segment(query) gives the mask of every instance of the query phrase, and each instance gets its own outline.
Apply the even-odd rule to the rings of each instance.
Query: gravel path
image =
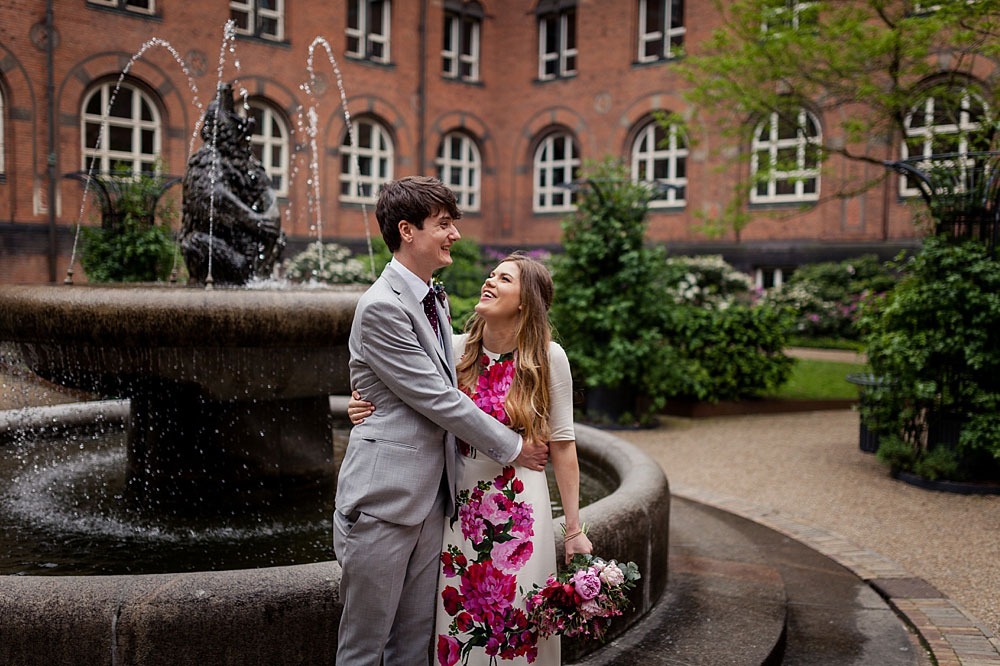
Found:
[[[660,463],[671,482],[701,488],[750,501],[812,522],[891,559],[916,576],[922,577],[982,621],[990,632],[1000,637],[1000,496],[966,496],[922,490],[892,479],[875,457],[858,449],[858,414],[845,410],[778,415],[725,417],[706,419],[663,418],[659,429],[614,433],[640,447]]]

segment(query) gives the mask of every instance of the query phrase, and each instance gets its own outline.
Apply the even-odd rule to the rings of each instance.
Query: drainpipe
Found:
[[[425,162],[425,141],[426,89],[427,17],[427,0],[422,0],[420,7],[420,18],[418,30],[419,38],[417,104],[417,173],[424,176]]]
[[[55,32],[53,12],[53,0],[47,0],[46,5],[45,23],[46,29],[46,55],[47,77],[46,85],[48,106],[48,143],[49,149],[47,161],[48,185],[48,200],[49,282],[55,282],[57,278],[56,196],[56,134],[54,70],[54,50]]]

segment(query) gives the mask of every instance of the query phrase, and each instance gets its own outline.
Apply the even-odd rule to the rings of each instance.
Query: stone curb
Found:
[[[673,485],[672,494],[717,508],[761,524],[818,551],[851,571],[884,597],[891,607],[917,632],[938,666],[1000,666],[1000,637],[994,636],[979,620],[924,580],[913,576],[896,563],[873,551],[858,546],[841,536],[808,522],[744,500],[689,486]]]
[[[22,431],[57,430],[73,428],[102,423],[123,423],[128,419],[129,400],[106,400],[6,410],[0,410],[0,441]]]

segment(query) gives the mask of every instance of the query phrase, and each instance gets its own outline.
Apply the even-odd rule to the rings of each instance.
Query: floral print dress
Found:
[[[533,584],[543,585],[556,568],[552,515],[545,473],[514,465],[502,466],[460,442],[463,464],[458,483],[458,515],[446,527],[443,541],[436,622],[436,663],[443,666],[466,665],[531,664],[560,665],[559,637],[541,639],[529,630],[521,590],[530,590]],[[486,351],[481,358],[483,367],[476,390],[470,397],[486,412],[506,424],[510,421],[503,407],[516,367],[512,354],[499,355]]]

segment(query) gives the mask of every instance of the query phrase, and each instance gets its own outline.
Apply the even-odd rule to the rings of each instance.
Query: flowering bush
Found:
[[[282,265],[283,274],[288,279],[295,282],[323,282],[329,284],[344,284],[371,283],[372,277],[367,258],[352,257],[350,249],[335,243],[324,244],[316,241],[309,244],[304,251],[284,261]]]
[[[722,259],[722,255],[705,255],[690,257],[671,257],[666,262],[666,282],[668,292],[676,303],[690,304],[710,309],[724,309],[735,303],[750,303],[754,295],[754,283],[750,276],[736,269]]]
[[[798,334],[807,337],[818,337],[827,336],[856,339],[859,335],[855,325],[863,302],[875,295],[891,290],[898,279],[875,255],[865,255],[840,262],[825,262],[805,265],[798,268],[784,285],[769,290],[765,295],[765,301],[777,306],[791,307],[797,314],[795,329]]]
[[[566,571],[549,577],[544,587],[535,586],[527,595],[526,608],[531,625],[540,637],[547,637],[555,634],[567,636],[590,636],[603,640],[610,618],[619,615],[632,604],[626,594],[641,577],[635,562],[620,566],[615,560],[607,561],[590,555],[576,554]]]

